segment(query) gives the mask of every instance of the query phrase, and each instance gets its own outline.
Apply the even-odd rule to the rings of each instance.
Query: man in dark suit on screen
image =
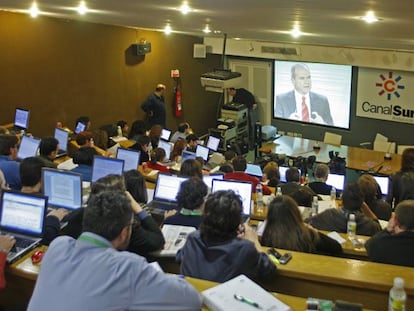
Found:
[[[302,121],[329,125],[333,125],[333,122],[327,97],[310,91],[312,86],[310,70],[305,64],[295,64],[291,69],[291,80],[294,87],[294,90],[276,96],[276,116],[279,117]]]

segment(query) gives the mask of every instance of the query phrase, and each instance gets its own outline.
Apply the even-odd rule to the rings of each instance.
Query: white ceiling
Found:
[[[188,3],[194,11],[184,15],[178,11],[181,1],[161,0],[85,0],[86,4],[92,11],[86,15],[80,15],[72,9],[79,4],[79,0],[37,0],[38,7],[45,15],[68,19],[76,19],[99,23],[157,30],[162,30],[169,21],[174,32],[200,36],[205,36],[202,30],[208,22],[211,29],[221,31],[221,34],[209,34],[209,36],[222,36],[227,33],[228,38],[238,38],[265,41],[349,47],[360,47],[381,49],[414,51],[414,1],[410,0],[306,0],[189,0]],[[21,12],[30,6],[32,0],[0,0],[0,9]],[[369,10],[373,10],[382,20],[373,24],[367,24],[358,18]],[[296,39],[292,38],[289,33],[296,21],[304,35]]]

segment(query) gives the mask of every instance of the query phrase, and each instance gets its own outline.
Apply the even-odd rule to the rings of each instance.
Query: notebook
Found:
[[[86,125],[85,124],[81,122],[77,122],[75,129],[75,134],[79,134],[80,132],[85,131],[86,127]]]
[[[16,108],[15,110],[14,127],[10,130],[15,132],[28,129],[30,111],[25,109],[20,108]]]
[[[224,176],[223,174],[211,174],[207,175],[203,175],[203,181],[207,186],[210,190],[212,187],[212,183],[213,179],[216,179],[223,180]]]
[[[187,179],[187,177],[180,176],[167,174],[159,172],[157,178],[155,187],[153,200],[149,206],[161,208],[165,210],[169,210],[177,208],[177,201],[176,197],[178,192],[180,188],[181,183]]]
[[[46,214],[48,201],[47,197],[43,196],[5,190],[4,190],[1,195],[0,212],[0,228],[1,234],[8,234],[14,236],[16,240],[16,244],[12,249],[7,256],[7,262],[12,263],[32,249],[41,241]]]
[[[74,210],[80,208],[82,205],[82,179],[81,174],[78,173],[48,168],[42,168],[42,188],[43,192],[48,198],[48,206],[51,208],[64,208],[70,210]]]
[[[20,146],[18,152],[17,157],[20,161],[28,157],[33,157],[37,155],[38,148],[40,143],[40,138],[30,137],[32,136],[23,135],[21,141]]]
[[[228,180],[224,180],[212,179],[212,193],[222,190],[232,190],[241,197],[242,203],[242,215],[244,220],[250,216],[251,212],[252,198],[252,194],[253,188],[251,182],[243,181]]]
[[[213,151],[217,151],[219,146],[220,140],[221,139],[213,136],[209,136],[207,142],[206,146],[211,150]]]
[[[388,195],[389,186],[389,182],[390,180],[388,176],[373,176],[376,181],[380,187],[382,195],[384,196]]]
[[[263,175],[262,169],[261,169],[260,165],[253,164],[249,164],[248,162],[245,172],[246,173],[253,176],[258,177],[261,179]]]
[[[237,277],[201,292],[203,303],[207,306],[209,310],[216,311],[226,311],[230,310],[247,311],[261,310],[284,311],[291,311],[292,309],[287,305],[244,275],[239,275]]]
[[[333,174],[328,174],[328,178],[326,182],[326,184],[333,186],[337,191],[343,191],[345,182],[345,175]]]
[[[158,148],[163,148],[166,153],[166,158],[169,159],[170,159],[171,152],[173,145],[169,142],[165,140],[161,139],[160,139],[158,143]]]
[[[161,135],[160,138],[166,141],[169,141],[170,139],[171,134],[171,130],[166,129],[162,129]]]
[[[122,175],[124,167],[124,160],[98,156],[95,156],[94,159],[92,170],[92,177],[91,181],[94,182],[101,178],[111,174],[116,175]]]
[[[124,171],[134,170],[138,170],[137,169],[139,165],[139,161],[141,152],[136,150],[126,149],[122,148],[118,148],[117,150],[116,157],[117,159],[121,159],[124,160]]]
[[[66,155],[69,136],[69,132],[63,129],[59,128],[55,128],[54,137],[56,139],[59,141],[59,149],[57,153],[56,157],[60,157]]]

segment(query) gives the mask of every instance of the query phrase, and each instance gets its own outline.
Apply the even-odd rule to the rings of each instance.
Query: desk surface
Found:
[[[391,160],[384,160],[385,152],[376,151],[367,149],[343,145],[337,146],[327,144],[313,140],[297,137],[283,136],[275,140],[262,146],[259,151],[264,152],[270,152],[280,154],[285,154],[286,156],[297,157],[299,156],[308,157],[312,155],[316,156],[316,162],[326,163],[329,162],[329,151],[338,152],[340,157],[345,157],[347,167],[353,169],[365,171],[372,170],[376,171],[381,168],[378,172],[379,173],[388,175],[400,169],[401,165],[401,155],[397,154],[391,154],[392,158]],[[320,150],[314,150],[315,145],[319,146]]]

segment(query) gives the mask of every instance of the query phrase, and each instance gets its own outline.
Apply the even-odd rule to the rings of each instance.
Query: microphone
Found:
[[[392,158],[390,152],[391,145],[394,143],[390,142],[389,143],[388,148],[386,154],[385,152],[384,159],[387,160],[391,160]]]
[[[378,174],[380,172],[383,167],[383,165],[381,165],[375,172],[375,174]]]

